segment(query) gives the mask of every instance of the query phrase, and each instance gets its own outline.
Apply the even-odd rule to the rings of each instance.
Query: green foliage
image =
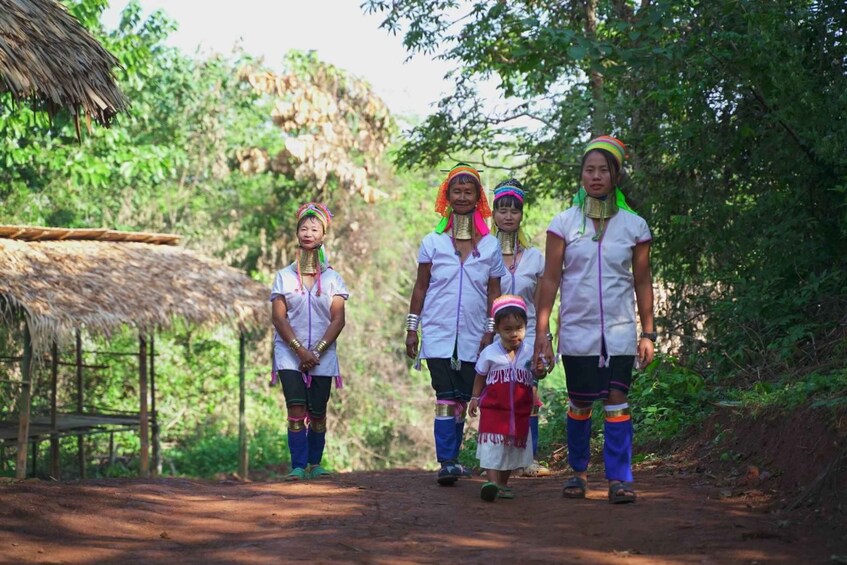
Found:
[[[679,364],[677,360],[666,356],[658,356],[644,370],[637,373],[628,397],[629,402],[632,407],[633,425],[637,431],[636,436],[639,443],[650,441],[673,439],[700,422],[709,414],[709,392],[705,389],[703,377]]]
[[[447,152],[477,152],[483,161],[497,163],[499,155],[510,154],[521,177],[540,194],[559,194],[576,184],[579,149],[591,134],[614,132],[629,144],[629,178],[622,187],[654,229],[653,266],[664,290],[658,322],[662,331],[679,339],[680,362],[701,372],[752,381],[761,372],[776,374],[796,363],[815,363],[828,356],[847,306],[847,159],[841,148],[847,138],[847,125],[838,118],[847,112],[847,49],[843,3],[833,1],[781,0],[770,2],[660,0],[647,3],[601,0],[595,3],[476,0],[467,6],[453,1],[411,0],[392,2],[369,0],[364,9],[384,15],[383,28],[402,35],[410,52],[434,52],[454,64],[455,91],[441,100],[436,112],[414,128],[395,160],[403,167],[434,166]],[[482,103],[476,84],[493,77],[506,101],[497,112]]]

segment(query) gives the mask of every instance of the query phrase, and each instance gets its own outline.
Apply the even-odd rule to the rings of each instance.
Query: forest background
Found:
[[[536,245],[543,247],[545,226],[576,188],[580,149],[592,134],[613,132],[630,146],[625,192],[652,228],[660,355],[640,373],[633,390],[639,459],[663,453],[729,406],[737,423],[714,420],[716,442],[764,412],[772,416],[800,411],[847,437],[847,97],[847,8],[839,1],[633,0],[536,1],[366,0],[361,9],[383,16],[385,30],[401,34],[408,49],[452,62],[455,90],[431,114],[404,131],[366,82],[307,53],[293,52],[272,67],[246,53],[193,58],[163,43],[175,24],[161,11],[143,19],[139,4],[129,3],[116,30],[107,31],[100,20],[107,0],[67,0],[63,3],[122,63],[116,74],[133,107],[110,129],[94,129],[78,143],[69,116],[47,117],[3,98],[0,113],[0,222],[65,227],[97,227],[179,233],[185,246],[219,258],[265,283],[294,256],[294,211],[304,200],[323,200],[336,213],[328,244],[330,260],[353,289],[340,348],[347,387],[333,394],[327,463],[338,470],[431,465],[431,396],[426,374],[413,371],[403,352],[403,327],[419,241],[437,222],[432,207],[442,168],[460,158],[480,165],[487,186],[514,175],[531,189],[525,227]],[[237,469],[237,336],[230,328],[201,331],[178,326],[157,336],[158,409],[166,474],[212,476]],[[251,471],[273,476],[285,473],[284,412],[279,389],[270,389],[270,335],[254,335],[250,341],[248,407]],[[137,400],[136,368],[129,360],[86,376],[92,405],[132,410]],[[564,389],[561,368],[543,383],[542,455],[553,462],[563,437]],[[100,466],[104,445],[91,438],[90,474],[134,474],[137,436],[122,433],[120,465]],[[493,78],[508,104],[495,110],[482,100],[474,85]],[[0,386],[0,416],[15,412],[15,390],[7,383]],[[131,329],[110,339],[109,348],[132,350],[137,337]],[[60,404],[72,405],[72,375],[61,375]],[[46,370],[36,386],[35,411],[46,409]],[[1,329],[4,350],[15,350],[16,328]],[[731,462],[744,456],[725,443],[718,456]],[[844,463],[844,441],[824,464]],[[75,442],[63,451],[71,477]]]

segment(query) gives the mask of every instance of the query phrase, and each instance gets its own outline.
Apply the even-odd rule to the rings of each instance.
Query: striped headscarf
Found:
[[[299,225],[303,218],[310,216],[316,217],[321,223],[324,229],[324,233],[326,233],[331,222],[332,215],[328,208],[324,204],[315,202],[309,202],[300,206],[297,212],[297,224]]]
[[[626,156],[626,147],[624,143],[615,137],[605,135],[592,139],[584,150],[583,155],[585,155],[593,150],[602,149],[610,153],[616,160],[619,168],[622,168],[625,156]]]

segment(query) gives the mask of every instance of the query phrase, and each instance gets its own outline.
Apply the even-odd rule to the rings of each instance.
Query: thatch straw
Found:
[[[116,85],[112,70],[119,64],[116,58],[103,48],[65,8],[53,0],[0,0],[0,93],[10,91],[15,99],[44,103],[51,114],[60,108],[67,108],[74,116],[79,131],[79,115],[84,114],[107,126],[116,113],[126,109],[128,101]]]
[[[38,352],[48,351],[52,341],[65,342],[76,328],[106,336],[125,324],[146,332],[168,327],[178,318],[192,325],[209,326],[228,323],[245,330],[262,327],[269,323],[269,289],[229,266],[180,247],[137,242],[82,240],[25,241],[0,237],[0,304],[6,305],[0,315],[10,321],[17,307],[25,311],[33,339],[33,347]]]

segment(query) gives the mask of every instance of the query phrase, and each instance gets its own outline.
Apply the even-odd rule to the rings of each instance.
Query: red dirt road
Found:
[[[0,563],[82,564],[133,563],[275,564],[287,562],[418,563],[577,563],[622,564],[701,563],[828,563],[831,555],[845,556],[847,543],[835,525],[819,519],[810,524],[796,516],[767,513],[763,506],[767,499],[758,492],[723,494],[702,475],[667,474],[652,469],[638,473],[639,501],[633,505],[613,506],[606,503],[604,482],[592,480],[588,500],[561,499],[562,477],[514,479],[516,499],[485,503],[478,498],[481,478],[467,479],[452,487],[437,487],[432,473],[409,470],[342,474],[332,479],[298,483],[271,482],[263,483],[210,482],[180,479],[102,480],[73,483],[50,483],[36,480],[0,483]]]

